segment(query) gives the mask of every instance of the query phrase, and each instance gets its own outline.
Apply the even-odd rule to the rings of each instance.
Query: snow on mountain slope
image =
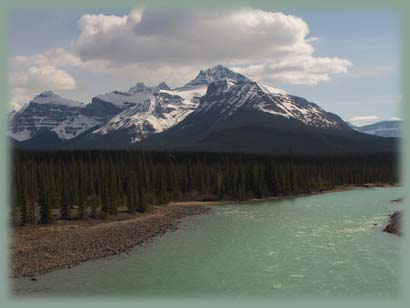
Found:
[[[40,104],[59,105],[73,107],[82,107],[86,106],[83,103],[76,101],[64,98],[51,91],[46,91],[34,97],[31,103]]]
[[[33,137],[42,132],[50,130],[66,120],[78,116],[85,107],[82,103],[64,98],[56,94],[51,91],[47,91],[35,96],[29,103],[25,105],[10,119],[9,130],[9,136],[19,141],[24,141]]]
[[[96,120],[81,114],[73,118],[69,118],[62,122],[51,130],[57,134],[57,136],[61,139],[67,140],[71,139],[92,128],[100,124],[101,123]]]
[[[206,94],[207,88],[207,86],[197,86],[199,87],[180,88],[173,90],[161,90],[160,93],[166,93],[172,95],[181,97],[185,100],[190,101],[194,99],[195,98],[199,99],[201,97]]]
[[[200,104],[195,112],[197,114],[205,113],[211,111],[215,114],[218,114],[222,119],[226,119],[240,109],[254,109],[268,113],[298,120],[306,124],[324,128],[337,127],[348,127],[344,124],[343,120],[336,116],[323,110],[319,106],[304,99],[287,94],[285,91],[267,86],[264,86],[252,81],[240,81],[229,79],[223,79],[209,84],[206,95],[201,98]]]
[[[122,108],[126,108],[131,107],[143,102],[148,99],[151,95],[160,91],[161,90],[168,90],[170,89],[165,82],[161,82],[158,86],[152,87],[147,86],[142,82],[138,82],[135,86],[131,87],[128,91],[124,92],[120,91],[115,91],[105,94],[94,97],[104,102],[110,103],[118,107]]]
[[[190,87],[197,85],[208,85],[206,95],[202,97],[196,113],[206,112],[212,109],[220,114],[222,118],[227,118],[241,108],[249,108],[259,110],[268,113],[298,120],[306,124],[324,128],[337,127],[349,128],[339,116],[326,112],[317,105],[302,98],[290,95],[284,90],[257,83],[238,73],[236,73],[220,65],[218,65],[207,70],[201,70],[199,74],[190,82],[186,84],[183,88]]]
[[[113,131],[123,129],[128,129],[132,136],[132,143],[137,142],[147,137],[152,134],[161,132],[175,125],[181,121],[196,108],[198,104],[198,99],[194,96],[205,93],[206,88],[187,91],[178,91],[162,90],[152,95],[145,101],[124,111],[110,120],[107,124],[93,132],[95,134],[107,134]],[[181,94],[176,96],[176,93]]]
[[[114,105],[119,107],[124,108],[130,107],[136,104],[140,103],[144,101],[151,95],[151,91],[145,91],[137,93],[122,92],[118,91],[114,91],[114,92],[96,96],[96,98],[102,101],[113,104]]]
[[[267,93],[274,95],[279,95],[277,94],[283,95],[287,95],[288,93],[284,90],[277,88],[272,87],[268,85],[258,83],[259,87],[260,87]]]
[[[206,94],[207,88],[207,84],[202,84],[187,86],[171,90],[165,82],[161,82],[157,87],[147,87],[142,83],[138,83],[127,92],[131,97],[135,97],[135,105],[131,106],[113,118],[100,128],[94,131],[93,134],[100,134],[104,135],[116,130],[127,129],[130,133],[133,144],[153,134],[159,133],[179,123],[195,110],[199,103],[199,98]]]

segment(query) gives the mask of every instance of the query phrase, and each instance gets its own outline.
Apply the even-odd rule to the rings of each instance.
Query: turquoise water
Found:
[[[389,202],[403,195],[401,188],[375,188],[327,193],[319,195],[254,203],[219,206],[213,207],[210,214],[183,219],[178,231],[168,233],[126,254],[88,262],[72,268],[57,271],[37,277],[37,281],[22,279],[13,280],[13,291],[18,294],[61,295],[107,295],[164,296],[227,296],[231,297],[262,296],[316,296],[320,295],[343,296],[368,296],[395,297],[399,290],[399,250],[402,238],[382,232],[390,214],[404,205]]]

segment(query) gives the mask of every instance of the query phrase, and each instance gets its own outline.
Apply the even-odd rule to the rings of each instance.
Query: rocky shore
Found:
[[[397,211],[390,215],[390,217],[389,224],[385,227],[383,231],[389,233],[401,236],[402,234],[400,226],[400,222],[402,214],[402,212],[401,211]]]
[[[154,237],[176,229],[181,218],[208,212],[210,208],[203,206],[183,206],[172,205],[168,206],[153,207],[149,214],[135,215],[130,218],[118,221],[101,222],[93,221],[81,221],[60,225],[21,227],[14,230],[12,241],[12,277],[30,277],[54,270],[69,267],[90,260],[126,252]]]

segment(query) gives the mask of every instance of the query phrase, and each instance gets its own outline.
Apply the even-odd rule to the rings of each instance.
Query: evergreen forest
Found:
[[[171,201],[190,201],[245,200],[275,196],[290,196],[322,191],[341,186],[375,184],[394,184],[398,182],[397,154],[383,154],[315,156],[286,155],[278,156],[226,153],[160,152],[134,151],[31,151],[15,150],[12,155],[11,170],[11,188],[12,220],[15,225],[40,224],[48,224],[56,220],[84,219],[89,218],[101,219],[123,212],[131,213],[148,211],[151,206],[165,204]]]

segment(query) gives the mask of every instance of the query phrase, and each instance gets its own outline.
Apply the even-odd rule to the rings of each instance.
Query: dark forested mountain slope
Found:
[[[389,152],[397,151],[397,141],[393,138],[384,138],[363,134],[352,130],[338,129],[327,129],[309,126],[305,125],[299,121],[278,116],[271,116],[259,111],[244,110],[223,121],[214,122],[212,113],[204,117],[188,118],[196,125],[188,126],[183,122],[170,130],[154,136],[139,144],[140,148],[151,149],[185,150],[196,151],[211,151],[261,153],[284,154],[294,153],[305,154],[354,153]]]

